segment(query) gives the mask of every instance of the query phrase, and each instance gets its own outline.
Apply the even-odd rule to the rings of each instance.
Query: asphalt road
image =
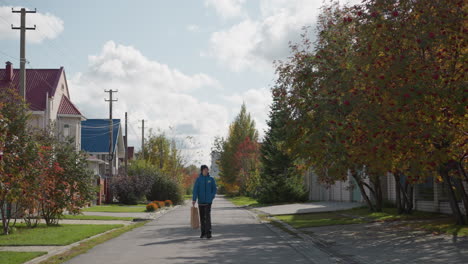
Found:
[[[286,263],[290,264],[297,263],[310,263],[286,242],[259,221],[246,210],[236,207],[224,198],[218,197],[214,202],[212,210],[213,232],[213,238],[209,240],[199,238],[199,230],[192,230],[189,225],[190,213],[190,205],[181,206],[142,227],[133,230],[97,246],[88,252],[66,262],[72,264],[110,263],[115,264],[137,264],[156,263],[160,264],[185,263],[261,263],[275,264]]]

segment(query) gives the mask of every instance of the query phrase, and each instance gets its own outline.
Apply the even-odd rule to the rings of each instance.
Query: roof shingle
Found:
[[[82,116],[81,112],[77,109],[77,108],[69,99],[69,98],[63,95],[59,106],[58,113],[58,114],[69,115],[77,115]]]
[[[26,69],[26,98],[31,110],[36,111],[44,111],[46,108],[46,95],[54,96],[61,75],[63,71],[63,66],[59,69]],[[11,86],[16,87],[14,88],[19,89],[19,77],[20,69],[13,69],[13,76],[12,81],[5,81],[6,69],[0,69],[0,88]]]

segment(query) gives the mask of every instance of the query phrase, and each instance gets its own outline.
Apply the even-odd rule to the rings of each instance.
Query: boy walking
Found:
[[[217,191],[217,187],[214,178],[209,175],[209,171],[208,166],[202,164],[201,168],[201,172],[195,183],[193,190],[193,201],[192,203],[194,207],[196,202],[198,198],[198,201],[201,230],[201,234],[200,239],[205,237],[209,239],[212,237],[211,222],[211,206],[214,199]]]

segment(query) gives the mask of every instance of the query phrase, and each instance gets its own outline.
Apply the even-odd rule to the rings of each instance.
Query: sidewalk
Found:
[[[256,207],[255,209],[271,215],[294,214],[312,213],[319,212],[326,212],[344,210],[350,209],[363,206],[365,204],[354,202],[340,202],[324,201],[319,202],[299,203],[280,205],[260,207]]]
[[[59,219],[59,224],[93,224],[97,225],[106,224],[111,224],[111,225],[115,224],[119,224],[126,225],[132,224],[132,221],[118,220],[89,220],[61,219],[60,221]],[[24,219],[17,219],[17,223],[24,223]],[[40,222],[38,223],[44,223],[46,222],[42,219],[38,221]]]
[[[68,245],[62,246],[0,246],[0,251],[30,252],[47,252],[47,254],[31,260],[23,264],[37,264],[53,256],[66,252],[72,248],[77,246],[84,242],[98,237],[113,231],[116,229],[112,229],[107,231],[77,242]],[[83,220],[65,219],[60,220],[60,224],[94,224],[98,225],[103,224],[116,224],[131,225],[137,223],[132,221],[114,220]],[[174,209],[178,208],[180,206],[175,206],[170,209],[166,209],[155,213],[128,213],[129,217],[133,217],[137,218],[141,216],[148,217],[149,214],[152,219],[156,219],[160,217]],[[92,215],[99,215],[120,216],[112,214],[120,214],[118,213],[103,213],[98,212]]]
[[[172,210],[174,208],[163,208],[155,212],[83,212],[82,211],[83,215],[94,216],[101,216],[120,217],[130,217],[142,219],[155,219],[159,217],[160,215],[164,214],[168,211]]]

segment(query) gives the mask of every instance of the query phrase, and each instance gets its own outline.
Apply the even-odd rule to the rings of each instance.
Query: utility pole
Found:
[[[125,174],[127,177],[128,161],[128,124],[127,112],[125,112],[125,139],[124,143],[125,151]]]
[[[113,102],[115,102],[119,100],[117,99],[113,99],[113,93],[118,92],[117,90],[115,91],[111,89],[112,90],[105,90],[105,92],[109,93],[109,99],[105,99],[106,102],[109,102],[109,152],[109,156],[108,158],[110,171],[109,172],[109,176],[112,177],[113,175],[113,163],[114,157],[113,152],[113,125],[112,108]]]
[[[20,93],[23,98],[26,99],[26,74],[25,67],[26,61],[25,48],[25,44],[26,30],[33,30],[37,29],[35,24],[33,28],[31,27],[26,27],[26,14],[29,13],[36,13],[36,9],[33,11],[28,11],[24,8],[19,9],[21,10],[16,10],[12,9],[12,13],[20,13],[21,15],[21,23],[20,27],[13,27],[13,25],[11,25],[12,29],[16,30],[20,30]]]
[[[142,159],[144,159],[144,130],[145,132],[144,124],[145,120],[142,120],[142,141],[141,145]]]

